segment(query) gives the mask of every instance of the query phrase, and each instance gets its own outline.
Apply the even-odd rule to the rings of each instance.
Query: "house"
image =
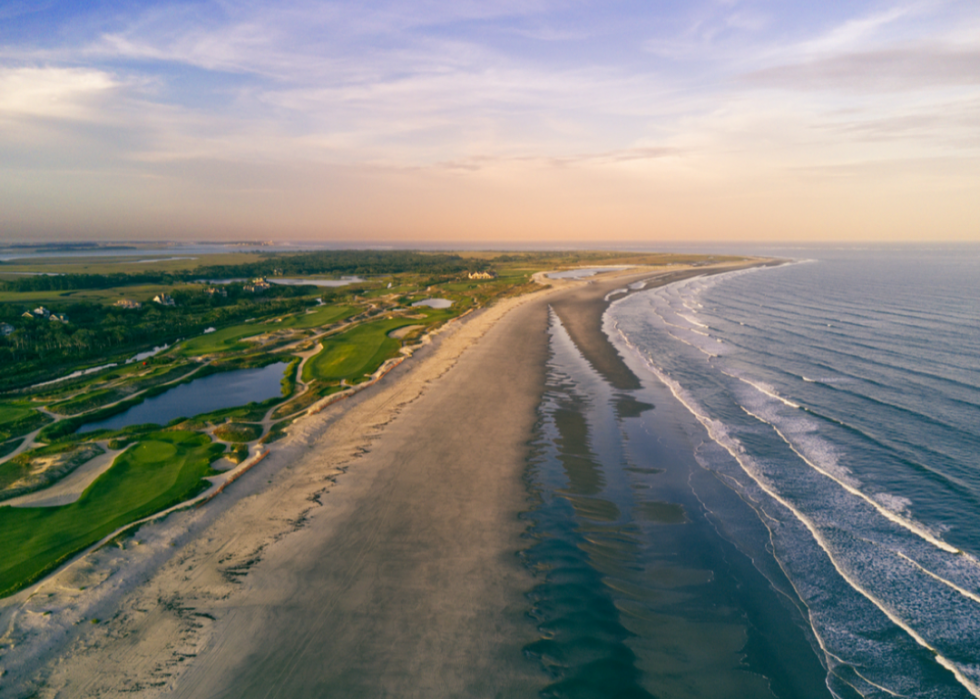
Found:
[[[468,273],[468,279],[483,279],[487,280],[494,279],[497,277],[496,273],[492,271],[479,271]]]
[[[226,289],[218,287],[210,287],[205,289],[205,293],[213,297],[216,296],[227,297],[227,293]]]
[[[174,307],[176,304],[172,297],[168,294],[164,293],[161,293],[153,297],[153,302],[161,305]]]
[[[252,280],[252,282],[244,286],[245,291],[254,293],[267,290],[272,287],[265,278],[261,277]]]
[[[52,313],[49,317],[49,321],[67,323],[69,322],[67,314]]]
[[[133,310],[141,308],[141,303],[133,300],[127,299],[121,299],[116,301],[114,305],[125,309],[129,309]]]
[[[25,312],[22,317],[34,319],[39,318],[45,319],[49,318],[51,314],[49,310],[42,306],[40,306],[35,309],[30,311]]]
[[[13,333],[15,331],[15,327],[5,322],[0,323],[0,332],[3,336],[7,336]]]

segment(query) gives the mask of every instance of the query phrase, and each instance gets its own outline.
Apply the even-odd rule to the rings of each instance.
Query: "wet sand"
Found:
[[[83,629],[59,628],[66,648],[36,655],[36,668],[26,661],[15,668],[19,686],[43,696],[116,696],[137,691],[143,696],[535,696],[548,679],[520,650],[537,635],[524,596],[534,582],[519,558],[528,495],[523,480],[528,446],[544,386],[549,303],[559,310],[563,322],[579,328],[580,350],[599,370],[620,371],[620,381],[632,376],[600,330],[603,297],[612,290],[651,275],[649,271],[591,283],[573,282],[496,306],[451,328],[427,355],[406,363],[385,382],[300,424],[269,458],[205,508],[140,530],[143,569],[119,553],[101,552],[77,571],[58,574],[47,585],[55,602],[81,619],[100,609],[108,621]],[[28,614],[41,612],[41,594],[23,607]],[[97,592],[76,593],[88,580]]]

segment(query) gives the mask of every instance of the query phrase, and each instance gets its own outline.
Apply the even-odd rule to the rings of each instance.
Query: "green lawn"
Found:
[[[397,354],[402,342],[387,335],[390,331],[400,327],[419,323],[419,321],[405,318],[395,318],[374,321],[357,326],[341,334],[326,338],[323,342],[324,349],[305,364],[303,375],[304,382],[316,379],[324,380],[357,379],[374,372],[387,359]]]
[[[169,507],[193,496],[209,485],[202,478],[211,473],[210,463],[224,451],[222,445],[215,444],[205,435],[180,431],[153,433],[119,457],[111,469],[98,478],[75,503],[61,507],[39,508],[0,507],[0,578],[0,597],[9,595],[30,584],[79,551],[91,545],[121,526]]]

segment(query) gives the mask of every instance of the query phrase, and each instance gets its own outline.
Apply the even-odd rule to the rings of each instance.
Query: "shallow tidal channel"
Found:
[[[699,432],[665,389],[643,376],[643,389],[628,391],[613,388],[580,354],[555,315],[551,314],[551,362],[526,478],[533,503],[527,514],[529,546],[521,554],[537,583],[527,596],[540,638],[524,647],[525,654],[548,674],[550,681],[539,691],[543,697],[828,697],[826,671],[816,655],[803,610],[767,552],[768,532],[748,506],[695,460]]]

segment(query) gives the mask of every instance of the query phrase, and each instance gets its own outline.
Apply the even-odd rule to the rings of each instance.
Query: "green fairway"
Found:
[[[0,425],[5,423],[18,421],[31,415],[35,412],[32,409],[22,406],[7,404],[0,404]]]
[[[221,352],[226,352],[243,348],[240,340],[267,332],[271,329],[268,325],[253,323],[232,326],[190,339],[182,343],[178,348],[179,355],[188,356],[196,356]]]
[[[224,446],[212,443],[206,435],[181,431],[152,433],[119,457],[111,469],[98,478],[75,503],[60,507],[38,508],[16,508],[0,505],[0,562],[0,597],[8,595],[30,584],[74,554],[95,543],[121,526],[179,503],[204,490],[209,484],[201,479],[211,473],[210,463],[222,453]]]
[[[323,341],[324,349],[305,364],[303,375],[304,382],[316,379],[325,380],[356,379],[374,372],[387,359],[397,354],[402,342],[387,335],[390,331],[407,325],[418,324],[418,320],[398,318],[373,321],[357,326],[341,334],[327,338]]]
[[[327,305],[316,309],[310,313],[302,314],[285,319],[280,323],[273,324],[272,328],[308,329],[327,325],[355,314],[362,309],[344,305],[337,306]]]
[[[310,313],[285,318],[279,322],[251,323],[232,326],[190,339],[180,345],[178,352],[184,356],[194,356],[239,350],[248,347],[241,340],[268,332],[287,329],[307,329],[327,325],[356,313],[359,309],[345,305],[343,306],[324,306]]]
[[[5,403],[0,405],[0,442],[27,434],[51,421],[48,416],[28,407],[14,404]]]

